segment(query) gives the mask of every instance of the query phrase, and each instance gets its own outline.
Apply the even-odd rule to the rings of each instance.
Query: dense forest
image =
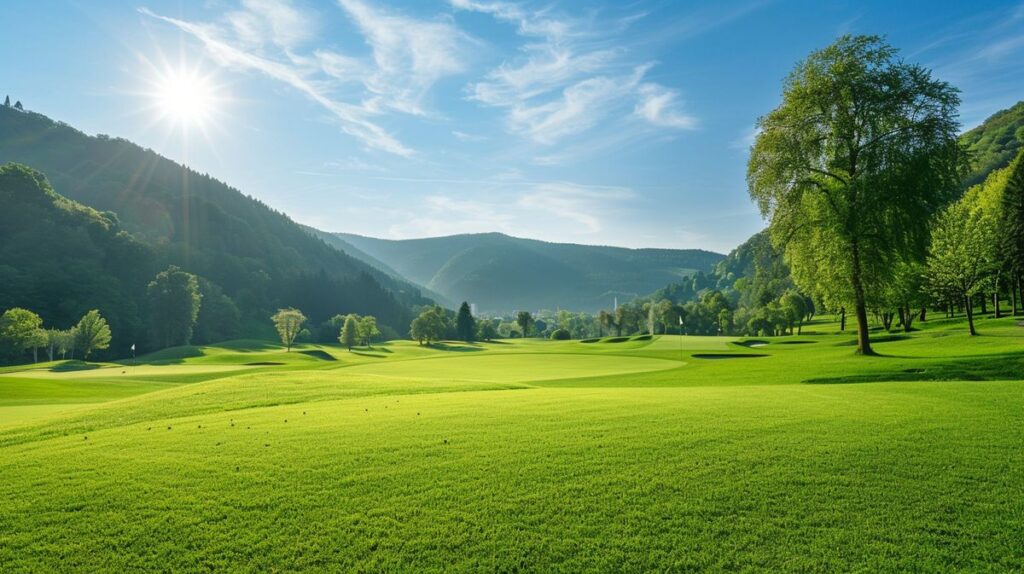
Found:
[[[1008,109],[997,112],[984,121],[981,125],[963,134],[961,141],[971,155],[971,172],[964,182],[967,187],[981,183],[993,171],[1006,167],[1024,145],[1024,100]]]
[[[238,308],[238,328],[210,330],[197,324],[196,343],[241,336],[274,336],[268,315],[279,307],[303,304],[311,322],[319,324],[338,314],[357,313],[376,316],[390,332],[405,332],[414,307],[431,302],[414,286],[390,276],[314,238],[286,216],[208,176],[193,171],[127,141],[103,136],[91,137],[44,116],[11,107],[0,107],[0,163],[17,162],[43,173],[53,187],[45,186],[48,198],[53,191],[94,210],[106,225],[132,239],[134,258],[129,267],[142,276],[125,283],[122,289],[137,290],[158,270],[173,264],[198,276],[210,304],[215,300]],[[0,308],[23,306],[39,312],[47,322],[68,319],[42,310],[65,304],[62,294],[80,292],[93,298],[82,305],[96,307],[111,293],[101,288],[77,288],[95,275],[76,264],[51,272],[48,293],[34,288],[38,276],[3,258],[8,275]],[[132,341],[148,349],[151,343],[136,336],[132,330],[142,322],[139,312],[130,310],[132,297],[126,297],[116,319],[110,311],[115,340],[107,354],[123,357]],[[56,259],[60,243],[45,235],[42,225],[22,229],[18,241],[35,246],[26,252],[38,260]],[[21,212],[25,205],[5,204],[5,217],[31,217]]]

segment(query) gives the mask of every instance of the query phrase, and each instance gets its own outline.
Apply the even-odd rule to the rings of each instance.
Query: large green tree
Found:
[[[201,296],[196,276],[172,265],[163,271],[159,272],[147,288],[147,293],[149,308],[149,316],[154,342],[165,347],[190,344],[193,331],[201,304]]]
[[[871,355],[867,311],[870,296],[889,280],[895,262],[906,257],[922,257],[927,245],[929,218],[952,199],[966,170],[966,157],[957,140],[959,93],[947,83],[933,79],[928,69],[899,60],[896,50],[875,36],[844,36],[825,49],[814,52],[794,69],[785,82],[782,104],[758,121],[759,134],[751,151],[747,175],[750,192],[768,221],[772,242],[783,249],[797,284],[805,292],[817,294],[833,307],[854,307],[858,323],[858,352]]]
[[[82,352],[83,358],[87,359],[93,351],[107,349],[111,341],[111,331],[106,321],[100,314],[98,310],[93,309],[87,312],[73,329],[75,340],[74,347]]]
[[[932,234],[928,260],[928,281],[935,295],[952,303],[959,300],[964,303],[970,334],[977,335],[974,322],[972,297],[983,290],[991,279],[998,265],[993,247],[998,241],[996,202],[993,198],[1003,191],[997,177],[990,177],[985,183],[970,188],[962,198],[945,209],[936,220]]]
[[[342,326],[339,336],[339,341],[350,351],[357,344],[359,336],[359,317],[353,314],[349,314],[346,318]]]
[[[37,345],[42,325],[42,319],[34,312],[20,308],[13,308],[5,311],[0,318],[0,352],[8,358],[13,359],[23,355],[25,351]]]
[[[425,343],[429,345],[434,341],[438,341],[443,338],[447,327],[444,315],[444,310],[437,306],[431,306],[423,309],[417,317],[412,321],[410,331],[410,336],[421,344]]]
[[[358,332],[359,338],[366,347],[371,347],[373,339],[381,335],[381,332],[378,326],[376,317],[368,315],[360,318],[358,325]]]
[[[476,331],[475,319],[472,315],[469,303],[464,301],[461,305],[457,313],[456,320],[456,332],[459,339],[467,342],[471,342],[475,339]]]
[[[286,352],[290,352],[290,348],[294,343],[307,319],[305,315],[299,310],[294,308],[286,308],[284,309],[279,309],[271,318],[282,342],[286,347]]]
[[[534,322],[534,317],[529,311],[519,311],[516,316],[516,323],[519,327],[524,338],[529,336],[530,329]]]

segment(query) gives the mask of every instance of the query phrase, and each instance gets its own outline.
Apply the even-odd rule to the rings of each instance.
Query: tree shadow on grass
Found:
[[[895,369],[881,369],[868,373],[831,377],[821,377],[806,379],[802,382],[809,384],[845,384],[889,382],[940,381],[968,381],[1019,380],[1024,379],[1024,352],[1005,353],[958,358],[944,361],[916,358],[912,359],[917,365],[913,367],[907,367],[905,362]]]
[[[322,350],[318,349],[311,350],[298,351],[298,353],[315,358],[326,361],[336,361],[337,358]]]
[[[52,372],[68,372],[88,370],[99,369],[102,365],[76,360],[70,360],[54,366],[48,370]]]
[[[459,344],[455,344],[448,342],[436,342],[429,345],[430,348],[437,350],[451,352],[479,352],[484,350],[483,348],[476,345],[463,343]]]

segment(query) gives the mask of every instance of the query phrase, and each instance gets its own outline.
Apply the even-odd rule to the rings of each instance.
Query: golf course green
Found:
[[[1012,318],[979,320],[979,337],[969,337],[964,321],[934,318],[910,334],[873,333],[879,357],[856,356],[853,334],[824,319],[804,327],[804,336],[758,338],[660,336],[611,342],[525,340],[425,346],[403,340],[347,351],[338,346],[300,345],[289,351],[266,341],[237,341],[214,347],[175,348],[121,364],[47,363],[0,370],[0,572],[117,571],[599,572],[776,571],[1020,571],[1024,564],[1024,329]]]

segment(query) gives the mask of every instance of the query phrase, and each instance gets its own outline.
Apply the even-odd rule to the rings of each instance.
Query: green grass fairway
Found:
[[[935,319],[911,335],[879,339],[880,357],[855,357],[850,335],[825,322],[809,326],[812,335],[766,339],[752,347],[749,339],[656,337],[649,341],[593,342],[520,341],[426,347],[399,341],[352,353],[332,346],[303,346],[290,353],[267,343],[241,341],[208,348],[178,348],[139,359],[139,365],[48,364],[33,370],[4,369],[0,379],[0,572],[205,571],[515,572],[858,571],[1019,571],[1024,569],[1024,381],[1024,329],[1012,319],[978,321],[982,336],[971,340],[961,322]]]

